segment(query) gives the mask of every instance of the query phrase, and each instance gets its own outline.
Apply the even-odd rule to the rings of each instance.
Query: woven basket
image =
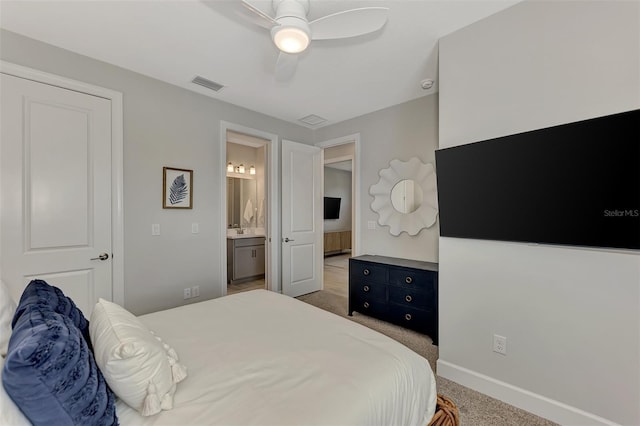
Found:
[[[460,424],[458,408],[452,400],[438,393],[437,398],[437,404],[435,413],[432,419],[427,426],[459,426]]]

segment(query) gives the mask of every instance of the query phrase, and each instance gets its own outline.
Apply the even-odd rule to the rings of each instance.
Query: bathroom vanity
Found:
[[[263,278],[265,274],[265,237],[253,234],[239,234],[235,235],[227,236],[227,282],[231,284],[256,279]]]

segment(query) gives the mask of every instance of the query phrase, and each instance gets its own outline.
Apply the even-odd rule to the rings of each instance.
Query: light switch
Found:
[[[197,223],[192,223],[192,231],[191,229],[192,234],[196,234],[199,233],[199,224]]]
[[[160,224],[152,224],[152,234],[153,236],[157,236],[160,235]]]

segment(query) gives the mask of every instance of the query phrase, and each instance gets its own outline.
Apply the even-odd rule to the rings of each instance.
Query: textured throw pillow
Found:
[[[92,313],[90,323],[90,334],[93,344],[96,361],[110,387],[121,400],[144,416],[149,416],[173,408],[173,398],[176,388],[176,384],[186,377],[186,368],[178,362],[177,355],[169,346],[164,344],[135,316],[116,304],[100,299]]]
[[[31,424],[9,396],[0,382],[0,425],[15,426],[26,426]],[[0,357],[0,375],[5,362],[4,358]]]
[[[91,343],[88,329],[89,325],[87,320],[72,300],[68,297],[58,288],[49,284],[42,280],[32,280],[23,291],[13,322],[15,323],[25,310],[32,305],[47,306],[52,310],[70,319],[73,323],[80,331],[91,350]]]
[[[11,323],[16,309],[16,305],[6,284],[0,280],[0,358],[6,356],[9,339],[11,335]]]
[[[70,318],[54,312],[45,306],[32,305],[22,310],[20,316],[15,323],[9,345],[9,349],[2,372],[2,382],[7,393],[30,421],[35,425],[112,425],[118,423],[115,408],[115,397],[108,387],[98,368],[85,340]]]

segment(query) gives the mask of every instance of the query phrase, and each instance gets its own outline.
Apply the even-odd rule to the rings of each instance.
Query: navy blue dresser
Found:
[[[438,264],[434,263],[380,256],[364,255],[351,258],[349,262],[349,304],[348,313],[350,317],[354,311],[384,320],[428,335],[432,338],[433,344],[438,345]]]

